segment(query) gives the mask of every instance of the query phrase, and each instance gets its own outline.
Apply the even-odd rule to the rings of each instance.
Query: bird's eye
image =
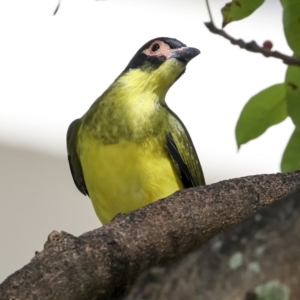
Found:
[[[152,46],[151,50],[154,52],[157,51],[160,47],[161,46],[157,43],[156,43]]]

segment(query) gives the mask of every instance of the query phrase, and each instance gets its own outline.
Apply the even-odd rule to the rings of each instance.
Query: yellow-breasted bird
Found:
[[[67,133],[67,146],[69,163],[74,182],[80,192],[90,197],[97,215],[102,223],[106,224],[117,214],[131,211],[165,197],[180,189],[206,184],[204,178],[199,160],[188,132],[178,116],[170,110],[165,101],[166,94],[175,81],[184,73],[187,63],[201,52],[197,49],[189,47],[175,39],[165,37],[153,39],[140,48],[125,69],[102,95],[98,98],[81,118],[72,122]]]

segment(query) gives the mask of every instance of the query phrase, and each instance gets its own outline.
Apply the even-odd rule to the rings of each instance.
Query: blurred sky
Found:
[[[200,48],[201,54],[190,63],[185,74],[171,89],[166,98],[168,104],[180,117],[186,125],[196,146],[208,183],[230,178],[260,173],[278,172],[282,154],[293,129],[292,122],[288,119],[283,123],[270,129],[260,138],[247,144],[238,153],[234,135],[235,124],[244,105],[249,98],[266,87],[283,81],[286,67],[281,61],[244,51],[218,36],[211,34],[202,23],[209,20],[204,0],[108,0],[104,1],[84,0],[62,0],[61,6],[56,16],[52,15],[58,0],[11,0],[0,2],[1,53],[0,58],[0,142],[16,146],[29,148],[59,156],[66,156],[65,137],[68,126],[72,120],[81,116],[98,96],[106,89],[125,67],[137,50],[150,39],[161,36],[175,37],[190,46]],[[227,25],[226,29],[231,35],[248,41],[255,39],[260,45],[266,40],[273,40],[274,49],[291,54],[284,37],[281,21],[281,7],[279,1],[268,0],[261,8],[247,19]],[[211,0],[213,17],[217,24],[221,24],[220,8],[228,1]]]
[[[110,0],[104,1],[84,0],[62,0],[61,6],[56,16],[51,16],[57,4],[57,0],[45,1],[35,0],[21,1],[11,0],[0,3],[0,23],[2,44],[0,61],[1,82],[0,139],[15,144],[22,144],[42,150],[65,155],[65,136],[68,126],[72,120],[82,115],[123,69],[140,46],[154,37],[163,36],[175,37],[190,46],[198,47],[201,51],[201,55],[191,62],[186,73],[171,89],[167,96],[167,103],[183,120],[190,132],[195,144],[209,182],[231,177],[253,174],[279,171],[280,159],[293,128],[290,120],[269,130],[264,136],[244,146],[238,153],[234,137],[234,128],[240,112],[246,101],[257,92],[284,79],[285,65],[272,58],[267,59],[260,55],[247,52],[231,45],[228,41],[207,31],[202,22],[209,20],[204,0],[143,0]],[[287,53],[291,53],[285,41],[281,24],[281,7],[279,1],[268,0],[255,14],[245,20],[228,25],[226,30],[235,37],[242,37],[247,41],[255,39],[259,44],[268,39],[273,41],[276,49]],[[212,11],[217,24],[221,24],[220,9],[226,1],[212,0]]]

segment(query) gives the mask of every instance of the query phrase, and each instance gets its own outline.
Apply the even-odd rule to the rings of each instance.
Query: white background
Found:
[[[234,135],[235,126],[240,112],[249,98],[266,87],[284,81],[286,65],[277,60],[242,50],[220,37],[210,33],[202,23],[209,20],[204,0],[109,0],[105,1],[83,0],[63,0],[56,16],[52,15],[57,4],[56,0],[11,0],[0,2],[0,27],[1,35],[0,70],[0,143],[21,150],[28,149],[63,162],[63,176],[69,182],[60,189],[50,186],[51,172],[43,171],[34,182],[28,183],[26,193],[31,196],[12,194],[0,199],[0,281],[29,261],[35,250],[41,250],[47,235],[53,229],[64,230],[76,235],[99,226],[90,203],[77,192],[71,181],[66,160],[65,137],[68,126],[72,120],[81,116],[97,98],[121,72],[138,49],[150,39],[161,36],[174,37],[190,46],[200,48],[201,54],[190,63],[185,74],[171,89],[166,98],[168,104],[181,118],[190,132],[198,153],[208,183],[230,178],[262,173],[278,172],[282,154],[293,129],[292,123],[289,118],[283,123],[268,130],[262,137],[243,146],[238,153]],[[276,50],[291,54],[284,37],[281,21],[281,7],[279,1],[269,0],[254,14],[245,20],[228,25],[226,29],[231,35],[248,41],[255,39],[260,45],[266,40],[272,40]],[[9,165],[5,168],[0,166],[0,189],[5,192],[18,191],[22,180]],[[211,0],[213,16],[217,24],[221,24],[220,9],[227,1]],[[41,185],[48,189],[39,199],[40,206],[30,200]],[[26,178],[39,167],[32,164],[26,170]],[[12,179],[8,184],[5,180],[9,171]],[[83,198],[82,202],[73,201],[74,197]],[[64,194],[64,199],[58,201],[58,196]],[[51,198],[51,202],[47,201],[45,193]]]

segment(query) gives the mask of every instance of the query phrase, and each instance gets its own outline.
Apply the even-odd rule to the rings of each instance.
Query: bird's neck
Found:
[[[139,140],[143,140],[145,136],[149,136],[158,135],[163,128],[164,120],[166,111],[164,107],[165,105],[165,98],[168,88],[160,86],[158,82],[151,78],[137,78],[136,72],[134,77],[119,77],[109,88],[93,105],[87,114],[91,114],[90,118],[86,115],[85,120],[103,136],[107,140],[114,142],[120,137],[127,139]]]
[[[140,97],[138,96],[148,95],[152,94],[152,97],[155,97],[154,101],[159,101],[164,103],[166,94],[169,88],[169,87],[165,86],[164,82],[158,78],[140,70],[134,70],[136,71],[131,71],[117,79],[114,84],[117,86],[121,93],[127,94],[124,100],[121,97],[121,101],[128,99],[132,98]]]
[[[169,89],[177,79],[178,75],[172,68],[165,67],[164,69],[159,68],[154,70],[133,69],[129,71],[117,78],[113,85],[117,85],[123,91],[130,94],[130,95],[137,94],[141,95],[145,93],[147,94],[151,93],[157,97],[160,102],[164,103],[166,95]]]

